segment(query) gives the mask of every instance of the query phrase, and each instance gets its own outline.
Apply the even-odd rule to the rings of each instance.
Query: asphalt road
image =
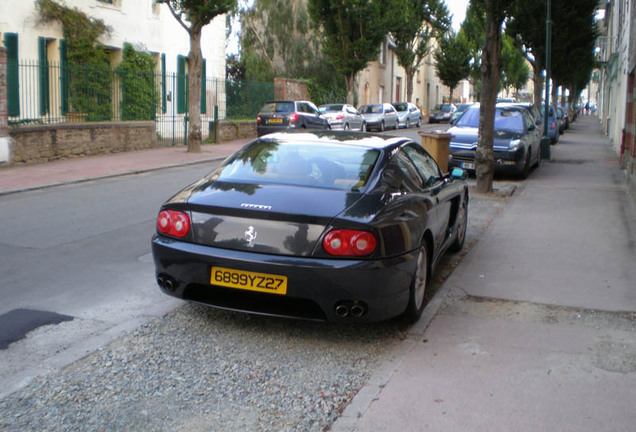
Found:
[[[137,325],[148,317],[160,315],[182,303],[161,293],[154,282],[154,268],[150,251],[150,243],[158,208],[170,195],[212,169],[212,164],[202,164],[132,176],[128,176],[0,197],[0,274],[4,275],[0,288],[0,348],[21,339],[31,330],[44,325],[64,322],[64,326],[49,326],[44,334],[35,334],[24,343],[3,353],[9,360],[0,364],[0,394],[8,392],[29,378],[70,362]]]

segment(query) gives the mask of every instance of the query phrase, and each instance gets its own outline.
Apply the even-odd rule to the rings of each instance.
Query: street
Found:
[[[425,423],[437,430],[538,430],[558,423],[560,430],[600,430],[612,418],[612,430],[631,430],[635,347],[633,279],[633,218],[613,156],[597,136],[598,123],[589,118],[577,124],[553,150],[553,159],[531,173],[527,181],[496,177],[495,190],[516,190],[513,196],[471,194],[466,249],[442,262],[430,285],[429,303],[420,321],[409,328],[394,321],[365,326],[335,326],[234,313],[176,301],[162,294],[156,286],[148,247],[157,207],[168,195],[211,169],[210,163],[3,196],[2,225],[15,227],[2,233],[2,269],[9,283],[3,286],[2,318],[42,311],[42,326],[0,352],[1,377],[0,413],[8,413],[0,423],[0,430],[71,430],[235,430],[344,431],[419,431]],[[419,139],[416,129],[386,132]],[[440,125],[425,125],[426,130],[444,129]]]
[[[154,268],[150,251],[150,239],[154,230],[155,216],[160,204],[174,192],[212,169],[208,163],[193,166],[42,190],[0,197],[0,222],[4,228],[0,232],[0,272],[5,276],[0,288],[0,317],[14,311],[0,329],[0,339],[5,345],[24,336],[20,316],[28,311],[54,313],[74,320],[47,329],[46,334],[34,333],[26,343],[2,352],[3,357],[11,353],[10,361],[0,361],[0,396],[9,392],[26,379],[47,370],[50,362],[53,366],[65,364],[83,356],[94,346],[99,346],[142,322],[146,317],[160,315],[181,303],[160,293],[154,281]]]

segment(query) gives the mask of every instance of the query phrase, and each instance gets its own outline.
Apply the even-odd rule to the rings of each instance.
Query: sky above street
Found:
[[[455,31],[459,31],[460,26],[465,18],[466,11],[469,1],[470,0],[445,0],[450,12],[453,16],[452,24]]]

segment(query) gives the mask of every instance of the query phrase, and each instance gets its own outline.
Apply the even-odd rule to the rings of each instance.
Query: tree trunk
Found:
[[[346,95],[347,101],[347,103],[353,106],[355,105],[355,85],[354,87],[355,81],[355,74],[347,74],[345,77],[347,96]]]
[[[189,74],[188,97],[189,102],[188,105],[189,126],[188,135],[188,152],[197,153],[201,151],[201,143],[202,139],[201,126],[201,109],[202,55],[200,46],[201,38],[201,29],[192,29],[190,36],[190,51],[188,59]]]
[[[533,78],[534,92],[533,101],[534,105],[539,112],[541,112],[542,101],[543,83],[543,79],[541,75],[541,71],[537,65],[533,63]]]
[[[453,99],[454,87],[451,87],[449,92],[449,103],[453,104]]]
[[[496,22],[492,12],[487,7],[485,45],[483,49],[481,70],[482,74],[482,84],[480,106],[479,135],[475,159],[476,167],[476,190],[479,194],[492,192],[492,184],[494,176],[494,156],[493,151],[495,107],[500,73],[501,60],[500,56],[502,43],[501,28],[501,22]]]
[[[414,89],[413,80],[414,76],[414,72],[412,68],[408,67],[410,68],[405,68],[405,71],[407,83],[407,102],[412,102],[412,97]]]

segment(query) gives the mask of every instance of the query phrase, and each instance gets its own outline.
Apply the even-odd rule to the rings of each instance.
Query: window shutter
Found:
[[[66,40],[60,40],[60,44],[59,48],[60,54],[60,64],[61,68],[60,73],[61,104],[61,111],[62,115],[66,115],[69,110],[69,86],[68,63],[68,58],[67,45]]]
[[[45,116],[49,111],[49,79],[47,47],[47,40],[43,37],[38,37],[38,60],[39,58],[38,66],[39,88],[39,99],[40,115]]]
[[[4,42],[7,52],[7,109],[9,117],[16,117],[20,115],[19,88],[19,76],[18,53],[18,34],[12,33],[5,33],[4,38]]]
[[[178,56],[177,61],[177,113],[181,114],[187,112],[187,77],[185,71],[186,57],[182,56]]]
[[[201,87],[201,95],[200,108],[201,114],[205,114],[207,109],[206,98],[206,61],[204,58],[202,64]]]
[[[167,99],[166,76],[166,58],[165,54],[161,54],[161,87],[162,113],[166,114],[167,110]]]

